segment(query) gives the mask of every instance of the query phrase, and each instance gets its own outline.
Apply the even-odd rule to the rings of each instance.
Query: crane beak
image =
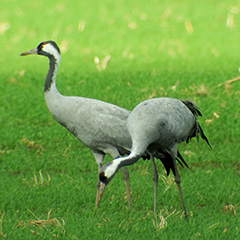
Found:
[[[95,207],[98,208],[100,203],[105,189],[107,185],[106,184],[101,182],[101,181],[98,182],[97,191],[96,202]]]
[[[21,53],[20,56],[24,56],[32,54],[38,54],[37,49],[38,48],[33,48],[35,49],[32,49],[28,51]]]

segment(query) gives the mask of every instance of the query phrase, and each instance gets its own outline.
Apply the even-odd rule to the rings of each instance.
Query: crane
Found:
[[[57,90],[56,81],[57,71],[60,63],[61,57],[60,49],[54,41],[48,41],[40,43],[36,48],[20,54],[24,56],[32,54],[42,55],[48,57],[50,65],[45,83],[44,92],[46,103],[49,110],[54,118],[92,151],[98,166],[98,175],[99,173],[106,154],[108,154],[114,158],[129,154],[132,145],[131,138],[126,127],[126,120],[129,115],[130,111],[112,104],[104,102],[99,100],[81,97],[71,96],[64,96]],[[122,169],[124,181],[125,181],[128,200],[130,209],[132,208],[128,170],[123,167]],[[98,207],[103,195],[106,185],[98,180],[96,201],[95,206]]]
[[[172,98],[162,97],[164,98],[158,98],[146,100],[137,105],[130,114],[127,120],[127,128],[130,134],[132,141],[132,147],[131,152],[128,156],[115,159],[107,164],[102,166],[99,176],[100,181],[107,185],[112,180],[118,169],[124,166],[131,165],[137,162],[141,156],[143,152],[147,151],[150,155],[153,169],[154,193],[154,214],[156,219],[157,213],[157,195],[158,175],[154,158],[156,155],[156,149],[162,156],[160,158],[169,175],[170,168],[175,176],[175,181],[178,187],[185,217],[188,221],[188,217],[185,206],[180,181],[180,175],[177,168],[176,161],[177,159],[181,164],[181,161],[188,167],[186,163],[177,148],[177,144],[186,140],[187,144],[192,137],[198,137],[199,134],[207,143],[211,147],[208,140],[203,131],[196,117],[201,115],[201,113],[196,105],[190,101],[182,101]]]

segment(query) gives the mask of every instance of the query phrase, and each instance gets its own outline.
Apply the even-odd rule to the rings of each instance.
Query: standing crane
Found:
[[[192,137],[198,137],[199,134],[207,143],[211,147],[196,117],[201,115],[201,114],[197,106],[193,103],[189,101],[182,101],[172,98],[156,98],[154,99],[146,100],[137,105],[127,119],[127,128],[131,136],[132,142],[132,148],[129,156],[115,159],[102,167],[99,177],[100,181],[107,185],[114,176],[119,168],[136,163],[144,152],[146,151],[150,154],[153,170],[154,192],[154,214],[156,219],[157,213],[157,195],[158,175],[154,159],[157,150],[165,156],[161,159],[169,175],[169,169],[171,169],[175,177],[175,181],[178,187],[185,217],[188,221],[188,217],[183,198],[180,181],[180,175],[177,168],[176,161],[179,158],[187,167],[187,165],[178,151],[177,144],[186,140],[187,144]]]
[[[39,44],[37,48],[22,53],[21,56],[36,54],[45,56],[49,58],[50,64],[45,83],[44,91],[46,103],[50,112],[57,121],[72,133],[75,137],[92,150],[93,154],[98,165],[98,173],[99,173],[106,153],[110,155],[114,158],[120,157],[129,153],[132,145],[131,138],[126,127],[126,120],[130,112],[125,109],[112,104],[97,100],[88,98],[71,96],[64,96],[59,93],[56,84],[57,71],[60,63],[61,57],[60,49],[54,41],[47,41]],[[129,174],[127,169],[123,167],[122,169],[124,181],[125,181],[128,200],[130,209],[132,208],[129,180]],[[106,185],[98,180],[96,202],[96,208],[98,207],[105,189]]]

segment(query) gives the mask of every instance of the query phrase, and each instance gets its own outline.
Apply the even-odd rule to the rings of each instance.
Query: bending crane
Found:
[[[136,163],[146,150],[150,155],[153,169],[154,193],[154,213],[156,218],[157,212],[157,195],[158,175],[154,159],[154,158],[158,152],[162,155],[160,158],[169,175],[170,168],[172,170],[178,187],[186,219],[188,219],[182,193],[180,181],[180,175],[177,168],[176,161],[177,160],[181,161],[187,166],[177,148],[177,144],[185,141],[189,142],[192,137],[198,137],[199,133],[209,146],[210,146],[209,142],[196,118],[198,116],[202,116],[197,106],[193,103],[189,101],[182,101],[172,98],[157,98],[144,101],[136,106],[127,119],[127,127],[132,139],[132,147],[130,156],[118,158],[107,164],[102,167],[99,177],[100,180],[107,185],[114,176],[119,168]]]

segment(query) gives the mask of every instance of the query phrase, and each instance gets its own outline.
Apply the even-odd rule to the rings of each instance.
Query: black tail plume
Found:
[[[212,148],[208,140],[201,127],[198,121],[196,120],[195,119],[195,124],[193,128],[186,141],[188,144],[189,142],[191,139],[191,138],[196,137],[199,142],[199,139],[198,134],[200,134],[203,140],[205,140],[209,147],[212,149]]]
[[[155,158],[156,157],[161,160],[162,164],[163,164],[165,169],[167,173],[167,177],[170,173],[170,171],[171,169],[175,177],[176,175],[176,174],[175,170],[172,156],[166,151],[162,150],[158,150],[158,153],[155,154]],[[177,157],[176,159],[183,168],[184,166],[185,165],[188,169],[189,167],[183,158],[179,151],[177,151]]]
[[[181,160],[188,169],[189,167],[187,163],[186,163],[179,151],[178,149],[177,155],[177,159],[179,163],[180,163],[182,167],[184,167],[182,163],[181,164]]]
[[[202,115],[200,111],[198,106],[194,103],[188,100],[182,100],[182,101],[188,108],[192,113],[194,116],[196,120],[195,125],[191,132],[186,141],[188,143],[191,138],[196,137],[199,142],[199,139],[198,134],[200,134],[203,140],[205,140],[207,144],[208,144],[210,148],[212,148],[209,142],[200,125],[198,121],[197,122],[197,117]]]
[[[200,108],[194,103],[188,100],[183,100],[181,101],[185,104],[195,117],[202,116],[201,111],[200,113]]]

